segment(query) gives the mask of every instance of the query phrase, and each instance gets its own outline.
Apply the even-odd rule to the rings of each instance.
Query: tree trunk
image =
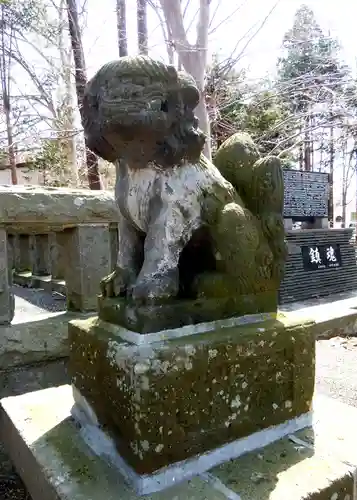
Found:
[[[299,145],[299,164],[300,170],[303,170],[304,168],[304,149],[303,136],[302,127],[300,124],[300,133],[301,141]]]
[[[147,0],[137,0],[137,22],[138,40],[138,44],[139,54],[148,55],[148,37],[147,14]]]
[[[117,0],[116,6],[117,16],[117,29],[118,41],[119,57],[128,56],[127,32],[126,27],[126,0]]]
[[[86,83],[87,83],[86,67],[78,18],[78,14],[76,0],[66,0],[70,35],[73,54],[75,67],[75,80],[78,105],[81,116],[82,114],[82,105]],[[102,189],[102,185],[99,173],[98,159],[94,153],[89,150],[86,143],[86,154],[87,176],[90,189],[94,190],[98,190]]]
[[[0,73],[3,108],[5,116],[7,140],[8,152],[8,158],[11,174],[11,183],[14,185],[18,184],[16,158],[15,150],[13,140],[13,130],[11,118],[11,100],[10,95],[11,73],[11,56],[7,57],[6,49],[8,49],[10,55],[12,52],[12,41],[13,31],[11,27],[7,42],[6,43],[5,28],[5,21],[4,4],[1,7],[1,46],[2,50],[0,56]]]
[[[304,146],[304,170],[307,171],[311,171],[311,144],[310,123],[310,117],[309,114],[305,120]]]
[[[347,140],[344,140],[342,147],[342,205],[342,222],[341,227],[344,228],[346,227],[346,217],[347,199],[347,195],[349,184],[349,172],[351,165],[351,154],[348,162],[347,157]]]
[[[330,141],[329,147],[330,151],[329,152],[330,159],[329,164],[330,162],[329,169],[329,205],[328,218],[331,223],[332,221],[332,228],[334,224],[334,197],[333,188],[334,166],[335,153],[334,142],[334,127],[332,123],[330,127],[330,136],[329,143]]]
[[[199,120],[200,127],[206,136],[206,141],[203,153],[211,161],[211,147],[210,126],[205,97],[205,75],[207,63],[208,43],[209,15],[209,8],[210,0],[200,0],[199,15],[197,27],[197,37],[195,45],[191,45],[188,41],[184,26],[180,0],[160,0],[168,31],[171,35],[180,63],[184,68],[195,80],[201,95],[200,102],[196,109],[196,114]]]
[[[347,193],[347,189],[344,187],[343,186],[342,193],[342,217],[341,228],[345,228],[346,226],[346,215]]]
[[[356,184],[357,182],[357,146],[354,153],[355,159],[355,169],[356,175],[355,173]],[[355,213],[355,217],[354,221],[357,225],[357,184],[356,187],[356,191],[355,195],[356,199]],[[357,242],[357,226],[355,227],[354,236],[354,237]],[[356,139],[354,140],[356,141]],[[354,143],[356,144],[356,142]]]
[[[17,172],[16,157],[15,150],[13,142],[13,130],[11,120],[11,109],[10,100],[8,95],[3,95],[4,113],[5,111],[6,123],[7,140],[8,148],[8,159],[10,167],[11,177],[11,182],[14,186],[18,184]]]
[[[65,0],[61,0],[59,12],[60,18],[60,30],[59,34],[58,45],[61,63],[61,71],[64,84],[64,96],[62,104],[63,109],[58,111],[61,117],[59,125],[59,134],[60,142],[66,153],[72,184],[77,187],[79,184],[79,178],[77,162],[77,153],[75,133],[74,98],[72,84],[72,80],[71,49],[64,31],[67,24],[65,18]]]

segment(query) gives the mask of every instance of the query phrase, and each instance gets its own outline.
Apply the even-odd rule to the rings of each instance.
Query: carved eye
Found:
[[[161,102],[161,106],[160,110],[167,113],[168,111],[168,101],[166,100]]]

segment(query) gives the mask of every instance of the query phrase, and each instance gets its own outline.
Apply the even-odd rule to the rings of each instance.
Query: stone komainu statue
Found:
[[[116,200],[122,216],[119,225],[119,251],[116,270],[102,281],[102,295],[107,296],[124,296],[140,302],[155,301],[177,298],[195,299],[199,298],[218,299],[233,297],[243,297],[257,303],[253,310],[265,310],[264,302],[274,303],[283,273],[286,252],[282,212],[283,208],[283,181],[280,160],[274,157],[261,158],[252,140],[245,134],[235,134],[226,141],[217,152],[214,165],[201,154],[205,139],[193,112],[199,101],[199,93],[194,81],[189,75],[161,62],[140,56],[131,58],[126,57],[104,65],[87,85],[83,102],[82,119],[88,146],[93,152],[116,165]]]

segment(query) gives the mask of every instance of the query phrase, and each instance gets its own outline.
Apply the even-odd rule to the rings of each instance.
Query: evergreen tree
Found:
[[[287,119],[290,112],[286,104],[269,84],[263,80],[254,86],[247,83],[245,72],[232,70],[225,72],[223,67],[216,58],[209,69],[207,79],[206,92],[208,108],[210,112],[212,141],[216,149],[224,140],[237,131],[243,131],[249,133],[256,143],[262,155],[268,155],[272,153],[278,155],[290,146],[289,137],[291,133],[291,128]],[[290,166],[292,161],[292,155],[290,151],[282,155],[283,166]]]
[[[285,34],[283,42],[283,55],[278,61],[278,85],[283,98],[291,110],[292,116],[296,118],[296,128],[301,131],[300,140],[300,166],[306,170],[313,170],[314,137],[313,130],[323,126],[330,126],[335,117],[333,105],[336,100],[336,93],[342,92],[348,73],[348,68],[341,63],[339,54],[340,48],[336,40],[323,33],[315,18],[313,11],[303,4],[296,12],[292,28]]]

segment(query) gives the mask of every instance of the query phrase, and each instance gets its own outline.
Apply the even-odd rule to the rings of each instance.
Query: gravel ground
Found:
[[[357,338],[344,339],[339,338],[317,342],[316,389],[319,393],[341,400],[346,403],[357,407]],[[66,362],[62,361],[36,365],[7,372],[0,372],[0,398],[64,384],[68,382]],[[52,296],[43,292],[20,287],[16,287],[15,292],[17,297],[16,314],[42,314],[44,309],[48,311],[60,311],[65,309],[65,299],[59,295]],[[14,470],[0,443],[0,500],[31,500],[31,499],[20,479]]]
[[[58,312],[66,310],[66,299],[63,295],[56,292],[50,294],[41,289],[26,288],[14,284],[13,289],[15,297],[15,320],[21,316],[30,314],[32,316],[45,313],[43,312]]]
[[[338,399],[350,405],[357,407],[357,338],[335,338],[317,342],[316,388],[319,393]]]

